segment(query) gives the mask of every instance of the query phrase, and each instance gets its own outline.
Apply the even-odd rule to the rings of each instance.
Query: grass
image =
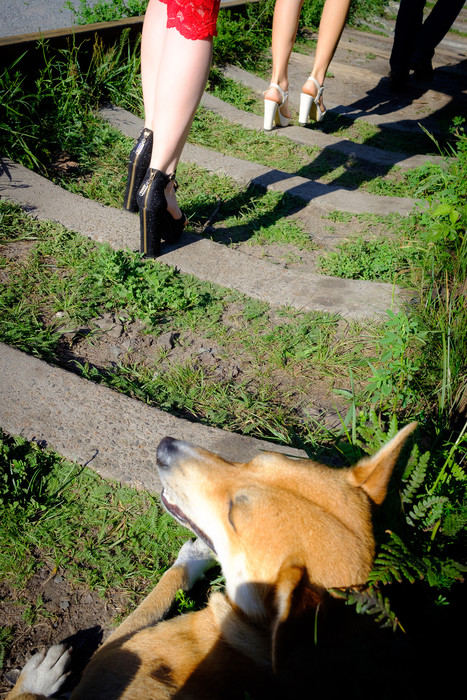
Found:
[[[336,319],[325,315],[286,309],[274,314],[266,305],[176,272],[156,262],[143,261],[138,254],[111,250],[108,246],[95,244],[50,223],[33,222],[12,204],[0,203],[3,226],[4,257],[0,259],[3,269],[8,272],[8,284],[4,286],[0,298],[3,321],[0,336],[3,341],[48,359],[57,359],[60,354],[61,333],[70,328],[78,329],[101,313],[110,311],[144,323],[145,332],[157,336],[169,330],[180,336],[179,347],[192,333],[217,346],[218,367],[203,367],[196,353],[185,361],[154,373],[154,366],[139,366],[132,363],[131,354],[124,364],[111,368],[81,368],[85,375],[165,409],[218,426],[288,442],[297,441],[295,434],[305,436],[310,429],[298,410],[315,378],[324,377],[332,384],[339,377],[346,383],[346,367],[351,366],[357,377],[366,371],[362,356],[369,353],[372,342],[359,339],[358,347],[352,349],[350,339],[343,339]],[[9,245],[15,245],[17,231],[29,229],[29,237],[35,243],[16,263],[7,257]],[[232,381],[230,374],[238,363],[241,376]],[[218,374],[221,370],[228,374],[221,382]],[[93,335],[89,332],[87,343],[93,343]],[[225,323],[230,314],[233,322]],[[160,364],[157,356],[153,363]]]
[[[168,567],[186,534],[160,507],[158,499],[147,493],[139,493],[130,488],[104,481],[89,470],[73,464],[18,437],[10,437],[0,432],[1,505],[2,509],[0,566],[1,580],[21,590],[46,559],[54,571],[66,571],[71,580],[104,594],[109,588],[117,588],[128,593],[129,602],[144,593],[164,569]],[[33,609],[24,609],[24,619],[30,624],[34,624],[37,606]]]

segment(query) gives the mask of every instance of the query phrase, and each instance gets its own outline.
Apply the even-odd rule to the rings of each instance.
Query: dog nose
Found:
[[[160,469],[169,469],[175,465],[179,458],[184,455],[186,456],[194,450],[194,446],[190,443],[167,436],[162,439],[158,446],[156,453],[157,464]]]
[[[170,468],[177,450],[177,440],[171,437],[167,436],[162,439],[158,446],[156,454],[157,463],[158,467],[163,468]]]

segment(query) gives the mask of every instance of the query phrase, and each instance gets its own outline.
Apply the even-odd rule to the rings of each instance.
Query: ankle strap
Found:
[[[289,94],[289,91],[284,91],[279,85],[275,83],[271,83],[268,88],[265,92],[271,88],[275,88],[280,94],[282,99],[281,104],[282,106],[288,98]]]
[[[317,105],[324,91],[324,85],[320,85],[316,79],[312,76],[310,75],[307,79],[308,81],[312,81],[315,85],[317,89],[317,94],[314,100],[314,101]]]

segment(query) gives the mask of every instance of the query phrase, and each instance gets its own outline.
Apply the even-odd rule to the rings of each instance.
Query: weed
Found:
[[[421,252],[408,241],[402,246],[400,240],[379,237],[369,241],[358,237],[340,245],[337,251],[321,255],[318,261],[320,270],[325,274],[350,279],[363,279],[394,283],[395,281],[398,285],[409,284],[413,282],[412,270],[419,263],[422,256]]]
[[[9,648],[13,638],[13,631],[11,627],[0,627],[0,671],[3,667],[5,658],[7,656]]]
[[[388,409],[386,402],[390,397],[392,413],[396,408],[403,409],[409,405],[414,406],[419,399],[420,394],[419,387],[415,385],[415,380],[420,370],[420,358],[422,354],[418,349],[414,349],[414,344],[424,345],[428,332],[421,329],[419,322],[402,312],[395,313],[388,309],[388,318],[384,326],[384,332],[378,343],[383,347],[378,368],[372,367],[373,376],[366,385],[366,391],[379,405],[381,412]]]
[[[147,7],[147,0],[112,0],[112,3],[105,0],[97,0],[97,2],[88,3],[88,0],[79,0],[79,7],[69,1],[64,4],[71,12],[77,24],[87,24],[99,22],[113,21],[127,17],[144,15]]]
[[[19,437],[9,437],[0,433],[0,473],[2,488],[0,495],[2,505],[0,568],[3,579],[21,588],[38,566],[36,547],[57,566],[67,569],[75,580],[102,591],[109,587],[116,586],[133,594],[167,566],[180,544],[184,531],[167,515],[162,512],[156,499],[146,494],[139,494],[128,488],[104,482],[97,476],[29,443]],[[25,609],[25,620],[32,625],[43,608],[39,599],[36,604]],[[12,483],[14,488],[13,494],[8,488]]]

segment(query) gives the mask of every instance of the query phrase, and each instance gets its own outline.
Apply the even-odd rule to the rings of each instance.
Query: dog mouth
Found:
[[[163,506],[181,525],[188,528],[196,535],[216,554],[216,551],[212,541],[193,521],[189,519],[177,505],[170,500],[166,493],[165,489],[163,489],[160,495]]]

